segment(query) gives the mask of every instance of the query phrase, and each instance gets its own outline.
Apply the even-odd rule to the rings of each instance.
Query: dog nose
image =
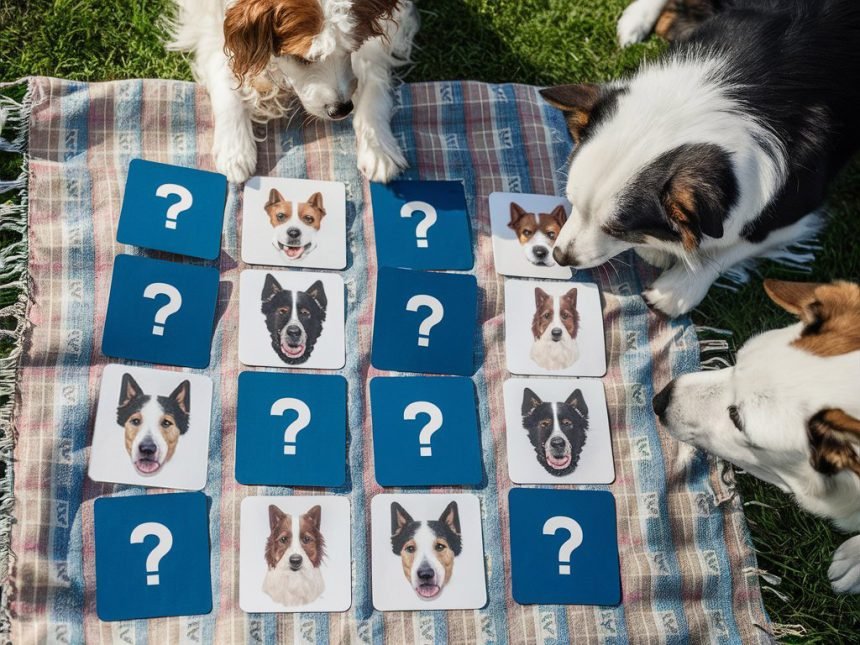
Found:
[[[417,572],[417,577],[422,581],[430,581],[435,577],[435,573],[432,567],[427,566],[425,567],[421,567]]]
[[[286,329],[286,335],[291,339],[298,339],[301,335],[302,331],[300,327],[296,325],[289,325]]]
[[[553,250],[552,256],[556,263],[563,266],[570,266],[574,264],[572,257],[567,254],[561,247],[555,246]]]
[[[558,341],[561,339],[562,335],[562,329],[557,327],[553,328],[551,332],[551,336],[554,341]]]
[[[354,106],[352,100],[348,100],[344,102],[325,105],[326,114],[332,119],[341,119],[350,114],[353,110]]]
[[[538,246],[533,248],[533,253],[537,259],[545,259],[548,254],[548,250],[546,247]]]
[[[291,239],[296,239],[300,237],[301,236],[301,232],[299,229],[295,228],[290,228],[287,232],[287,236]]]
[[[139,445],[138,449],[141,455],[145,456],[150,457],[155,455],[157,451],[157,447],[155,443],[151,440],[145,440]]]
[[[302,564],[302,560],[303,560],[302,556],[297,554],[292,554],[294,555],[289,556],[289,564],[293,567],[298,567]]]
[[[550,441],[550,447],[557,449],[562,449],[565,444],[565,440],[561,437],[553,437]]]
[[[653,399],[652,403],[654,411],[658,417],[662,421],[670,402],[672,393],[676,382],[673,380],[668,383]]]

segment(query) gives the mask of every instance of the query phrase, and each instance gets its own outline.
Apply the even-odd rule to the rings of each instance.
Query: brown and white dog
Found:
[[[539,366],[548,370],[566,369],[575,363],[579,356],[576,339],[579,328],[579,315],[576,309],[577,297],[577,288],[572,288],[561,296],[552,296],[537,286],[535,290],[536,310],[532,320],[531,331],[534,339],[530,354],[531,359]]]
[[[408,62],[413,39],[418,27],[418,17],[411,0],[175,0],[178,9],[171,25],[171,49],[193,52],[193,74],[208,90],[214,115],[214,152],[216,168],[232,182],[244,182],[256,169],[257,151],[252,122],[263,122],[289,114],[297,102],[308,115],[325,120],[342,120],[352,113],[357,143],[358,167],[371,181],[389,181],[408,164],[392,132],[390,122],[394,107],[391,91],[394,69]]]
[[[294,202],[287,200],[275,189],[271,189],[268,200],[264,207],[273,230],[272,244],[286,259],[297,260],[311,253],[317,246],[317,236],[326,213],[321,192],[317,192],[311,195],[306,202]]]
[[[800,322],[783,329],[766,332],[748,341],[738,353],[734,368],[688,374],[673,380],[654,399],[654,408],[663,425],[676,438],[714,454],[793,495],[799,506],[813,514],[832,520],[836,527],[848,533],[860,533],[860,286],[845,282],[819,284],[765,281],[765,289],[774,302],[799,318]],[[855,535],[838,548],[828,573],[834,590],[843,593],[860,593],[860,535]]]
[[[292,515],[285,513],[275,505],[269,505],[270,534],[266,544],[265,557],[267,568],[262,590],[277,603],[286,606],[305,605],[315,600],[323,593],[325,586],[320,567],[325,553],[325,541],[321,532],[321,506],[315,505],[302,515]]]
[[[562,205],[558,205],[549,213],[532,213],[528,212],[515,202],[510,203],[510,220],[507,226],[514,231],[528,261],[538,266],[554,266],[555,262],[552,257],[552,250],[556,240],[567,218],[567,213]]]
[[[169,396],[153,395],[146,394],[130,374],[126,373],[122,375],[117,413],[117,424],[124,428],[125,446],[138,473],[147,476],[155,475],[173,456],[181,436],[188,431],[191,407],[190,394],[190,382],[184,379]]]

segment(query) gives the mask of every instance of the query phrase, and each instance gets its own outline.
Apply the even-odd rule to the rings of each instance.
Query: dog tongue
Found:
[[[135,465],[140,472],[146,474],[151,474],[158,470],[160,466],[159,462],[148,460],[138,460]]]
[[[305,247],[285,247],[284,251],[289,258],[294,259],[299,258],[302,254]]]
[[[437,585],[419,585],[417,589],[419,595],[425,598],[433,598],[438,594],[440,589]]]
[[[558,469],[562,469],[568,466],[572,458],[568,455],[560,458],[554,457],[547,455],[547,461],[552,468]]]
[[[293,347],[285,344],[281,345],[283,350],[288,356],[293,357],[301,356],[305,350],[305,345],[301,345]]]

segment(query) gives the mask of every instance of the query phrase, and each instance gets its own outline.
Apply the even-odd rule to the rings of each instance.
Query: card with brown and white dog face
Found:
[[[102,378],[90,455],[89,476],[95,481],[187,490],[201,490],[206,485],[213,385],[209,376],[178,371],[158,370],[113,364],[105,367]]]
[[[374,607],[381,611],[476,609],[484,606],[487,601],[480,502],[477,496],[470,494],[379,494],[371,501],[372,593]]]
[[[544,195],[494,192],[489,197],[490,215],[495,267],[497,272],[503,275],[567,280],[572,277],[571,267],[559,266],[552,257],[555,241],[570,212],[570,203],[562,197]]]
[[[351,606],[351,582],[350,503],[346,497],[330,495],[326,496],[260,496],[244,498],[241,505],[239,606],[247,612],[344,612]]]
[[[507,280],[505,284],[505,339],[507,366],[511,373],[525,375],[603,376],[606,372],[605,341],[600,293],[596,285],[572,282],[546,282],[515,280]]]
[[[346,205],[344,184],[336,182],[268,177],[254,177],[245,183],[242,212],[242,258],[245,263],[303,268],[343,269],[346,265]]]

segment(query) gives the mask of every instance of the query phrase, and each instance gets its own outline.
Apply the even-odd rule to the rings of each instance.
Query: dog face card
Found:
[[[505,340],[507,364],[510,373],[526,375],[588,376],[601,377],[606,373],[605,342],[600,294],[598,288],[592,284],[570,282],[543,282],[507,280],[505,284]]]
[[[241,255],[245,263],[302,268],[344,269],[346,265],[346,204],[344,184],[337,182],[267,177],[253,177],[245,184],[243,197]]]
[[[202,490],[206,484],[213,384],[210,378],[203,375],[112,364],[105,367],[102,377],[89,464],[89,477],[95,481],[187,490]]]
[[[257,496],[244,498],[241,504],[239,605],[244,612],[345,612],[351,607],[351,581],[350,502],[345,496]]]
[[[558,265],[554,260],[552,254],[556,240],[571,211],[571,204],[562,197],[544,195],[494,192],[489,197],[490,214],[495,267],[497,272],[503,275],[568,280],[572,277],[572,268]]]
[[[615,480],[615,474],[608,417],[603,383],[596,379],[534,379],[512,378],[504,383],[504,393],[509,476],[516,484],[610,484]]]
[[[372,575],[373,606],[380,611],[476,609],[487,604],[480,502],[477,496],[469,494],[378,494],[371,503]]]
[[[240,277],[239,357],[242,364],[284,368],[339,369],[345,365],[344,316],[344,282],[338,274],[294,271],[275,271],[245,270]]]

